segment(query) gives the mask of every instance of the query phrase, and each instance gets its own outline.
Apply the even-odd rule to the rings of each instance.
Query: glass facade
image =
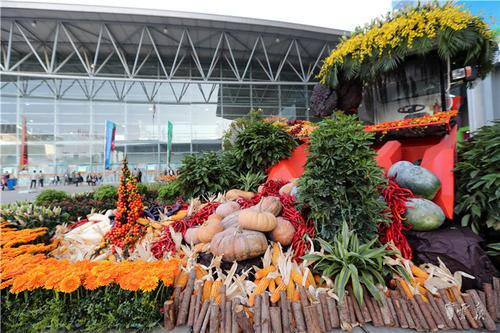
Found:
[[[104,126],[106,119],[116,123],[116,150],[112,159],[112,169],[105,174],[105,181],[115,181],[113,170],[119,169],[119,161],[126,155],[131,166],[142,168],[145,181],[150,181],[167,168],[167,122],[173,122],[173,140],[171,165],[175,170],[185,154],[221,149],[222,137],[232,120],[245,114],[252,108],[262,108],[265,115],[280,115],[295,119],[311,119],[307,107],[312,88],[311,83],[298,84],[279,84],[223,83],[207,84],[195,82],[180,83],[122,80],[29,78],[18,76],[2,76],[0,93],[1,123],[0,136],[0,165],[3,172],[17,173],[20,157],[23,118],[26,119],[29,170],[42,170],[46,175],[61,174],[67,171],[94,172],[103,172],[105,132]]]

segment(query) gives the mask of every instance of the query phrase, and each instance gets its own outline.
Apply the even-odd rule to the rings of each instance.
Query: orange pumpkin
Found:
[[[279,198],[274,196],[265,196],[267,197],[263,197],[259,203],[251,208],[255,210],[260,210],[265,212],[269,212],[276,216],[278,216],[280,213],[282,209],[282,205]]]
[[[185,233],[184,238],[185,242],[192,245],[199,243],[201,241],[198,239],[198,235],[199,227],[191,227],[193,228],[188,228]]]
[[[291,244],[296,231],[293,225],[287,220],[281,217],[277,217],[277,224],[275,228],[271,233],[271,237],[274,241],[279,243],[284,246],[287,246]]]
[[[236,211],[240,210],[240,206],[237,202],[233,201],[227,201],[217,207],[215,213],[223,218],[224,218],[233,213]]]
[[[209,216],[207,220],[204,224],[200,226],[197,234],[199,242],[206,243],[211,241],[214,235],[224,230],[224,229],[221,224],[221,219],[219,215],[213,214]]]
[[[244,199],[250,199],[253,197],[254,193],[252,192],[248,192],[236,189],[231,189],[233,190],[229,190],[225,195],[226,200],[236,200],[241,198]]]
[[[267,249],[267,240],[264,234],[260,232],[249,230],[245,230],[238,227],[234,228],[230,228],[215,235],[210,244],[210,250],[214,256],[222,255],[222,258],[226,261],[239,261],[257,257],[263,254]]]
[[[245,209],[240,212],[238,220],[240,226],[245,229],[266,232],[272,231],[275,228],[277,223],[276,218],[272,213],[260,210],[261,209]]]

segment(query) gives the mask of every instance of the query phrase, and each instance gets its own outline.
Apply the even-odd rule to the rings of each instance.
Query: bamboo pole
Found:
[[[282,325],[281,311],[280,307],[271,307],[269,308],[270,314],[271,323],[272,331],[274,333],[281,333],[283,332]]]
[[[174,301],[172,300],[166,300],[164,304],[164,326],[167,331],[172,330],[173,330],[175,326],[174,309]]]
[[[237,326],[244,332],[242,333],[253,333],[254,331],[250,318],[247,317],[244,310],[243,306],[239,304],[235,304],[235,314]],[[234,328],[233,331],[234,333]]]
[[[281,290],[280,295],[280,299],[281,317],[283,333],[289,333],[291,332],[291,328],[289,314],[288,307],[289,309],[289,303],[286,297],[286,292]]]
[[[335,299],[331,297],[328,297],[327,300],[329,317],[331,321],[331,324],[333,329],[338,328],[340,327],[340,323],[338,311]]]
[[[231,329],[231,333],[238,333],[239,331],[239,327],[236,314],[237,306],[240,305],[240,299],[238,298],[234,298],[230,301],[232,302],[232,312]],[[243,308],[240,309],[243,311]],[[252,330],[253,332],[253,328],[252,326]]]
[[[300,302],[292,302],[292,307],[296,324],[297,330],[298,333],[307,333],[306,328],[304,316],[302,311],[302,307]]]

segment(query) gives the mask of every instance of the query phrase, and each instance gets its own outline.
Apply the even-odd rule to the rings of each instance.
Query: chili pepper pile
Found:
[[[291,246],[294,252],[294,258],[297,262],[302,257],[309,248],[309,244],[306,239],[306,235],[312,238],[315,236],[315,231],[314,222],[311,220],[305,220],[303,216],[295,207],[295,201],[294,197],[287,195],[280,195],[280,200],[282,204],[283,208],[282,217],[287,220],[291,222],[294,227],[296,231],[294,236],[292,242]]]
[[[174,231],[179,232],[184,236],[187,229],[194,226],[203,224],[207,220],[208,216],[214,213],[216,208],[220,205],[220,202],[209,202],[204,206],[196,213],[194,215],[175,222],[171,225]],[[151,250],[154,256],[158,259],[162,257],[165,252],[171,252],[175,253],[176,249],[175,244],[172,238],[170,228],[166,227],[162,232],[160,239],[153,244]]]
[[[275,196],[279,197],[279,191],[282,186],[287,183],[284,181],[280,181],[268,180],[262,186],[259,192],[257,193],[250,199],[243,200],[243,199],[237,201],[242,209],[248,208],[255,205],[259,203],[262,197],[271,196]]]
[[[412,259],[412,251],[404,234],[402,232],[408,230],[412,227],[403,224],[404,215],[407,207],[406,202],[409,198],[413,198],[414,196],[411,190],[405,188],[401,188],[394,180],[390,179],[388,181],[388,186],[383,189],[382,192],[388,208],[387,211],[391,216],[392,223],[388,225],[386,224],[380,224],[378,227],[381,242],[386,243],[390,241],[393,241],[395,245],[400,251],[403,257],[407,259]]]

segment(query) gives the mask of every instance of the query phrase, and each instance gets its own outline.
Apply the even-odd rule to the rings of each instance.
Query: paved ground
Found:
[[[11,203],[16,201],[33,200],[42,190],[47,189],[53,189],[62,190],[68,193],[79,193],[91,191],[97,188],[93,186],[89,186],[85,183],[86,184],[81,184],[77,187],[74,185],[57,185],[59,186],[51,185],[47,185],[42,188],[38,187],[35,189],[30,190],[29,187],[16,187],[16,189],[12,191],[0,191],[0,202],[3,204]]]

